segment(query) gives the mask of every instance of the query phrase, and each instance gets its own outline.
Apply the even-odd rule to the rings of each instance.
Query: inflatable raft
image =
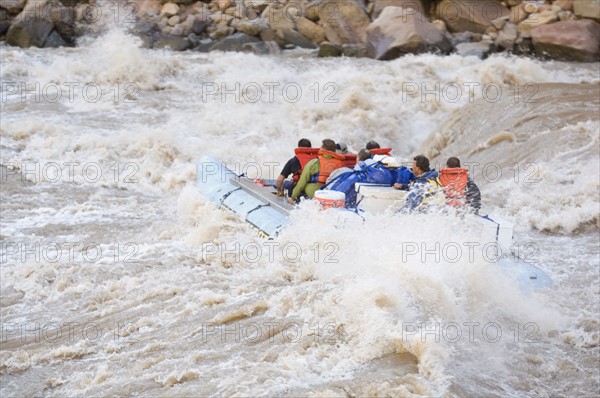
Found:
[[[217,159],[206,156],[197,161],[197,185],[201,194],[222,208],[235,213],[252,226],[264,237],[275,237],[286,226],[290,223],[289,214],[295,207],[287,202],[286,198],[277,196],[275,187],[259,184],[248,178],[238,176]],[[505,271],[516,278],[523,289],[550,287],[552,283],[551,278],[540,268],[521,259],[510,250],[513,240],[513,225],[506,221],[496,217],[476,217],[476,221],[480,226],[481,242],[495,242],[508,253],[497,262]],[[404,199],[408,192],[388,187],[369,184],[357,183],[355,188],[359,199],[359,211],[365,215],[384,211],[392,205]],[[323,196],[329,198],[330,194]]]

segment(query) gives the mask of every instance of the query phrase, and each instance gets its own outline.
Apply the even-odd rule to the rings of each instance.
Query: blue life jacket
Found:
[[[412,172],[411,170],[404,166],[401,166],[401,167],[397,169],[392,172],[394,176],[394,183],[405,185],[407,185],[416,178]]]
[[[380,163],[375,163],[370,165],[362,167],[360,170],[356,170],[339,175],[332,181],[328,187],[328,189],[344,192],[346,196],[346,207],[355,207],[357,195],[355,189],[355,184],[358,182],[384,185],[391,186],[394,182],[394,176],[391,171],[390,171]]]

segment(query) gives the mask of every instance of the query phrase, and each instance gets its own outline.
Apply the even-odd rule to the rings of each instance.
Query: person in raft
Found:
[[[291,196],[292,192],[298,181],[305,166],[312,160],[317,158],[319,150],[318,148],[313,148],[310,140],[304,138],[298,141],[298,146],[295,150],[295,156],[288,161],[283,168],[276,182],[277,196],[284,196],[286,191],[288,191],[288,196]],[[290,180],[286,179],[292,174],[292,179]]]
[[[416,178],[409,183],[409,192],[406,198],[406,201],[401,211],[405,212],[422,211],[431,205],[445,204],[445,199],[438,173],[435,169],[430,169],[430,163],[428,158],[423,155],[419,155],[414,158],[412,171]]]
[[[446,205],[471,211],[478,214],[481,207],[481,194],[478,187],[469,176],[467,169],[461,168],[461,164],[459,159],[455,157],[450,157],[446,163],[446,168],[440,169],[440,181],[443,187],[446,198]]]
[[[330,139],[323,139],[321,148],[318,153],[318,157],[310,161],[304,168],[296,185],[293,190],[290,198],[288,198],[289,203],[293,204],[297,202],[301,196],[312,198],[317,190],[319,190],[326,182],[330,174],[335,170],[344,166],[345,155],[336,153],[336,143]]]

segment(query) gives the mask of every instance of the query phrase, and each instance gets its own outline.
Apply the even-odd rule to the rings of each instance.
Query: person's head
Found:
[[[366,149],[370,150],[373,149],[379,149],[380,147],[380,145],[375,141],[369,141],[366,145]]]
[[[454,157],[451,157],[447,160],[446,165],[449,168],[460,168],[461,166],[460,161],[458,158]]]
[[[322,141],[322,145],[321,149],[326,150],[333,152],[337,151],[336,150],[336,144],[333,140],[329,139],[325,139]]]
[[[428,171],[429,171],[430,166],[429,159],[423,155],[419,155],[414,158],[413,167],[413,173],[418,176]]]
[[[348,148],[346,143],[341,141],[336,144],[336,152],[344,154],[347,154],[348,152]]]
[[[299,148],[311,148],[312,146],[311,141],[307,139],[303,138],[304,139],[299,140],[298,145]]]
[[[364,161],[370,158],[371,156],[371,152],[367,149],[361,149],[358,153],[358,160],[360,161]]]

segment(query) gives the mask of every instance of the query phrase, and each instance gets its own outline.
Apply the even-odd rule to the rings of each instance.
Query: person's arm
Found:
[[[284,195],[283,184],[284,181],[287,177],[295,172],[293,162],[296,158],[294,157],[287,162],[281,172],[277,179],[276,184],[277,193],[280,197]]]
[[[318,159],[313,159],[306,165],[296,185],[293,190],[291,198],[293,201],[297,201],[300,196],[301,196],[310,180],[311,175],[315,174],[315,173],[319,172],[318,163]]]
[[[277,180],[276,183],[277,195],[280,196],[284,196],[283,185],[285,178],[283,175],[279,175]]]

